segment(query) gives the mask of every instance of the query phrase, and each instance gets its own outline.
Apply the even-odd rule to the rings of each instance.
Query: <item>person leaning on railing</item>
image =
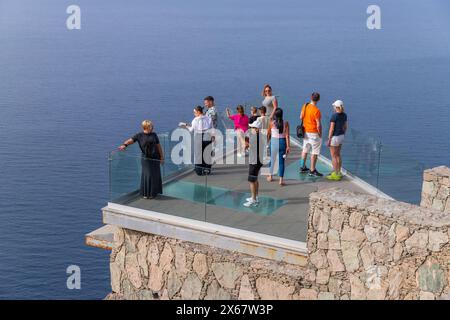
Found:
[[[138,133],[131,138],[125,141],[119,148],[119,150],[123,151],[130,145],[137,141],[142,152],[141,164],[142,166],[140,194],[146,199],[151,199],[156,197],[160,194],[162,194],[162,182],[160,165],[164,164],[164,156],[162,148],[160,144],[158,136],[153,130],[153,126],[152,122],[148,120],[144,120],[142,123],[143,132]]]

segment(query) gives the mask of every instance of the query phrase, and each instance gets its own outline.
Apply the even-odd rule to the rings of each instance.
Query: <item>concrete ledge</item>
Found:
[[[85,235],[85,241],[86,245],[107,250],[112,250],[113,246],[114,238],[114,233],[117,228],[111,225],[106,225],[93,231]]]
[[[105,224],[109,224],[128,229],[172,238],[184,241],[201,244],[260,257],[302,266],[307,265],[307,252],[306,243],[238,229],[227,227],[206,222],[189,219],[112,203],[109,203],[107,207],[103,208],[103,220]]]

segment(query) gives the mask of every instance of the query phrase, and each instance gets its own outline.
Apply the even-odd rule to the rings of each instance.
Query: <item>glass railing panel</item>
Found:
[[[398,152],[393,146],[383,142],[381,138],[368,135],[362,131],[354,128],[351,125],[345,137],[341,152],[343,163],[343,167],[347,172],[369,184],[379,190],[379,194],[384,193],[398,200],[416,203],[420,203],[420,194],[424,165],[418,161],[411,158],[406,153]],[[296,127],[300,124],[299,116],[301,106],[306,102],[295,98],[279,96],[279,105],[283,108],[285,117],[290,123],[291,136],[296,137]],[[331,161],[330,149],[326,145],[329,127],[329,121],[331,114],[330,108],[321,106],[322,116],[323,134],[321,155]]]
[[[109,164],[110,200],[114,200],[133,192],[139,189],[141,176],[141,152],[137,145],[130,145],[126,151],[114,151],[109,154]]]
[[[381,153],[379,179],[379,186],[380,190],[393,197],[394,199],[410,203],[418,204],[420,203],[423,178],[423,172],[425,168],[424,164],[417,161],[408,156],[404,153],[396,151],[394,148],[383,144],[381,147],[382,152]]]
[[[248,231],[259,233],[300,241],[306,241],[306,236],[309,207],[309,194],[317,190],[316,186],[298,181],[288,181],[289,186],[279,186],[276,175],[272,182],[268,182],[263,168],[258,176],[249,175],[249,168],[248,164],[236,165],[217,165],[213,166],[212,174],[207,177],[206,221],[212,223]],[[259,187],[258,202],[254,204],[249,204],[251,197],[250,181],[258,181]]]

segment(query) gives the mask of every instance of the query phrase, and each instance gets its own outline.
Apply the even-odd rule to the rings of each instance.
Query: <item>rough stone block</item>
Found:
[[[449,213],[450,213],[450,197],[448,200],[447,198],[446,204],[444,210],[444,212]]]
[[[150,265],[149,273],[148,288],[149,288],[154,291],[160,291],[164,283],[164,272],[162,268],[157,265]]]
[[[443,200],[436,198],[433,201],[432,205],[432,209],[434,209],[440,211],[444,211],[445,207],[445,205],[444,200]]]
[[[337,208],[333,208],[331,211],[331,219],[330,224],[331,228],[336,230],[339,232],[343,231],[342,230],[342,226],[344,221],[344,214],[338,209]]]
[[[432,206],[433,201],[433,197],[432,197],[429,195],[422,192],[421,197],[421,201],[420,206],[426,208],[431,208]]]
[[[182,282],[176,270],[173,270],[169,272],[167,280],[167,290],[168,298],[171,299],[178,293],[181,288],[182,284]]]
[[[167,243],[165,243],[164,248],[160,256],[159,260],[159,264],[163,271],[165,272],[170,270],[171,268],[171,264],[174,257],[173,251],[169,244]]]
[[[435,293],[441,293],[446,284],[446,280],[445,273],[439,264],[433,258],[429,258],[422,266],[421,265],[417,271],[416,277],[418,286],[424,291]]]
[[[426,249],[428,244],[428,232],[424,231],[415,231],[405,242],[405,244],[408,251],[412,251],[413,249],[417,249],[422,250]]]
[[[327,250],[328,248],[328,243],[327,234],[323,233],[319,233],[317,239],[317,245],[318,249],[323,249]]]
[[[376,261],[381,263],[385,262],[389,260],[388,253],[389,252],[387,246],[384,244],[380,242],[378,242],[372,244],[372,249]]]
[[[217,281],[213,281],[209,286],[207,290],[207,293],[205,297],[205,300],[230,300],[231,296],[227,291],[220,287],[220,286]]]
[[[392,268],[389,272],[388,279],[389,285],[388,294],[389,298],[395,300],[399,299],[400,293],[401,287],[402,289],[402,284],[404,277],[404,275],[402,271],[398,268]]]
[[[175,249],[175,267],[180,274],[185,274],[189,271],[187,267],[187,264],[186,253],[185,249],[179,246],[176,246]]]
[[[260,277],[256,281],[256,285],[257,291],[259,295],[262,300],[292,300],[292,295],[295,290],[295,286],[286,286],[281,283],[265,278]]]
[[[333,293],[329,292],[320,292],[318,295],[318,300],[335,300],[335,297]]]
[[[340,240],[340,236],[337,230],[333,229],[330,229],[327,236],[328,240],[328,249],[333,250],[339,250],[341,249]]]
[[[234,289],[236,285],[236,282],[243,274],[242,268],[234,263],[226,262],[222,263],[213,263],[211,268],[216,278],[222,287],[230,289]]]
[[[437,176],[431,171],[430,170],[426,170],[424,171],[423,180],[428,182],[437,180]]]
[[[357,246],[355,246],[355,243],[346,241],[342,241],[341,245],[342,249],[342,254],[345,267],[348,272],[352,272],[356,271],[359,267],[360,265],[358,255],[358,250],[359,250]]]
[[[330,273],[328,269],[321,269],[317,271],[316,278],[316,282],[319,284],[328,284],[328,282],[330,277]]]
[[[363,216],[363,215],[361,212],[355,211],[350,215],[349,219],[349,223],[350,227],[354,228],[358,228],[360,226]]]
[[[323,211],[320,215],[318,224],[317,229],[320,232],[327,233],[329,228],[329,214]]]
[[[206,255],[202,253],[196,253],[194,257],[193,264],[193,268],[195,272],[196,272],[200,279],[202,279],[205,277],[209,270],[208,268],[207,259]]]
[[[157,243],[155,242],[150,242],[150,243],[148,247],[147,262],[150,264],[155,264],[155,265],[159,263],[159,248]]]
[[[396,231],[395,229],[396,235],[396,240],[397,242],[401,242],[405,240],[409,237],[409,228],[405,226],[398,224],[396,226]]]
[[[349,226],[344,226],[341,236],[341,241],[352,242],[354,246],[355,244],[358,245],[362,243],[366,238],[365,234],[363,232],[353,228],[347,227]]]
[[[137,257],[137,253],[130,253],[126,255],[125,262],[125,268],[128,278],[133,286],[138,289],[142,286],[142,281]]]
[[[379,287],[375,288],[371,288],[367,291],[366,298],[368,300],[383,300],[386,298],[387,286],[385,285],[380,285]]]
[[[435,251],[436,252],[440,250],[442,246],[448,243],[449,242],[449,238],[447,234],[447,233],[435,231],[429,231],[429,242],[428,247],[431,251]]]
[[[426,194],[430,195],[434,197],[436,192],[435,183],[431,181],[424,181],[422,187],[422,192]]]
[[[443,177],[442,179],[442,183],[441,181],[442,185],[443,185],[447,187],[450,187],[450,178],[448,177]]]
[[[364,228],[364,232],[369,242],[376,242],[381,241],[382,234],[381,236],[380,232],[380,229],[373,227],[369,225],[365,225]]]
[[[326,268],[328,265],[326,256],[323,250],[317,250],[317,251],[311,254],[309,258],[311,262],[315,267],[319,269]]]
[[[251,284],[249,279],[248,275],[243,275],[241,279],[241,283],[239,293],[239,300],[253,300],[255,299]]]
[[[181,289],[181,296],[183,300],[198,300],[200,297],[201,292],[202,288],[202,283],[201,281],[196,274],[191,272],[187,276]]]
[[[420,300],[435,300],[435,297],[433,293],[429,292],[421,291],[419,297]]]
[[[110,266],[111,280],[111,284],[112,292],[116,293],[120,293],[121,291],[121,274],[122,274],[120,266],[115,263],[111,263]]]
[[[442,185],[441,185],[438,190],[437,197],[438,198],[442,200],[446,200],[450,195],[450,188],[446,186]]]
[[[318,293],[315,289],[311,289],[301,288],[298,295],[296,298],[297,298],[300,300],[317,300],[318,294]]]
[[[364,267],[366,270],[370,268],[374,265],[374,257],[372,251],[372,250],[369,244],[363,246],[360,252],[361,259]]]
[[[396,262],[400,260],[402,256],[403,252],[403,245],[400,243],[398,243],[394,246],[393,251],[393,258],[394,262]]]
[[[351,299],[354,300],[365,300],[366,298],[366,290],[363,283],[359,278],[359,277],[353,274],[349,274],[349,277],[351,289]]]

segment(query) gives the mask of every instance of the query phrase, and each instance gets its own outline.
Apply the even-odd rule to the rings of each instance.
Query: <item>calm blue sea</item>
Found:
[[[367,30],[366,25],[366,8],[374,1],[358,0],[328,1],[208,0],[127,0],[0,0],[0,298],[65,299],[102,299],[109,291],[108,252],[84,246],[84,234],[102,225],[100,208],[108,201],[108,176],[107,153],[139,129],[140,121],[148,117],[155,122],[157,131],[162,132],[191,117],[192,107],[200,103],[205,95],[214,95],[219,106],[258,100],[263,83],[270,83],[291,120],[295,123],[299,105],[315,89],[322,93],[322,108],[329,111],[331,102],[338,98],[344,100],[352,128],[381,139],[383,143],[413,161],[422,162],[428,167],[450,163],[449,137],[450,133],[450,3],[446,0],[376,0],[382,11],[382,30]],[[73,3],[79,5],[82,13],[82,29],[70,31],[66,29],[66,8]],[[67,290],[66,285],[66,267],[73,264],[81,267],[82,290]],[[395,178],[388,183],[395,189]],[[419,194],[410,194],[411,199],[417,199]]]

